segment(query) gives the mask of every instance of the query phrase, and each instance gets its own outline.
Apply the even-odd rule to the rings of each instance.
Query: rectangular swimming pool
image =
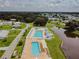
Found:
[[[36,30],[33,36],[34,37],[42,38],[43,36],[43,32],[40,30]]]
[[[39,56],[40,52],[40,50],[39,43],[37,42],[32,42],[32,47],[31,51],[33,56]]]

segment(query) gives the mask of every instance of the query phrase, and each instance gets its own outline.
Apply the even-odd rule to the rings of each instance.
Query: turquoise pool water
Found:
[[[42,38],[43,36],[43,34],[41,30],[36,30],[33,37],[37,37]]]
[[[39,56],[40,52],[39,42],[38,44],[38,42],[32,42],[32,55],[35,56]]]

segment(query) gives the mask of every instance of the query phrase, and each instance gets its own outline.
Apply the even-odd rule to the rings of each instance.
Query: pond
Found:
[[[63,43],[62,47],[61,47],[64,53],[67,58],[68,59],[79,59],[79,51],[78,53],[79,49],[79,37],[72,37],[74,36],[71,37],[66,35],[69,35],[68,31],[66,34],[65,32],[67,31],[63,29],[59,29],[55,27],[51,29],[63,40]]]

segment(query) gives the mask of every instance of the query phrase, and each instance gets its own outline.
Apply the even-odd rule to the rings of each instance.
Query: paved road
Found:
[[[25,26],[27,27],[20,32],[20,33],[13,41],[5,52],[4,55],[0,58],[2,59],[6,59],[4,58],[10,59],[13,52],[17,45],[20,40],[20,39],[24,33],[25,31],[29,26]]]
[[[63,40],[63,44],[61,48],[62,48],[64,52],[66,57],[68,58],[66,59],[79,59],[79,38],[77,37],[78,38],[67,37],[65,33],[64,35],[64,31],[66,30],[62,29],[58,29],[55,27],[51,29],[56,33],[56,35],[57,33],[59,37]]]

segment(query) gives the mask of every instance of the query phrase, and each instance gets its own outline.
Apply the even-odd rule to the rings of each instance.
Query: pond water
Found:
[[[71,37],[66,35],[70,33],[67,32],[66,34],[64,29],[59,29],[55,27],[56,28],[52,28],[53,31],[57,34],[58,34],[59,37],[63,40],[63,44],[62,47],[61,47],[64,53],[67,58],[68,59],[79,59],[79,37]]]

